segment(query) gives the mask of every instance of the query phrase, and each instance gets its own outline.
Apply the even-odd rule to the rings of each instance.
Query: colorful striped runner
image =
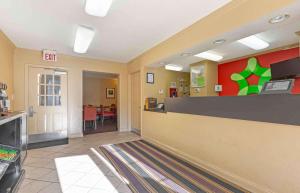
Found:
[[[172,193],[174,192],[183,193],[250,193],[248,191],[216,176],[215,176],[204,170],[194,166],[163,150],[143,140],[111,145],[102,145],[100,148],[105,155],[111,162],[119,173],[130,183],[128,185],[134,193]]]

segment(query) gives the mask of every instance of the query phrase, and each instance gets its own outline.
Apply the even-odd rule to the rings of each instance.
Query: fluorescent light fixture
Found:
[[[101,17],[105,17],[107,14],[112,4],[112,0],[86,0],[85,9],[86,13],[93,16]]]
[[[197,57],[206,59],[214,61],[219,61],[223,59],[223,56],[221,56],[217,54],[207,51],[205,52],[204,52],[194,55]]]
[[[175,64],[168,64],[166,65],[165,66],[166,71],[167,70],[178,71],[182,71],[183,70],[183,66]]]
[[[86,53],[94,37],[95,33],[95,31],[91,28],[83,26],[79,26],[77,29],[75,40],[74,47],[73,51],[77,53]]]
[[[265,41],[261,39],[254,35],[238,40],[238,42],[252,49],[257,50],[265,49],[265,48],[269,47],[269,43],[268,43]]]

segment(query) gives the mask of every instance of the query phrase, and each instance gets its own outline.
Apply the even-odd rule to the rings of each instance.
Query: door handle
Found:
[[[33,117],[34,115],[34,114],[38,113],[34,111],[33,106],[30,106],[28,112],[29,117]]]

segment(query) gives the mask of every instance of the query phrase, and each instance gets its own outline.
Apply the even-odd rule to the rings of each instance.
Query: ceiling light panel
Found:
[[[238,42],[252,49],[257,50],[261,50],[266,48],[270,46],[271,45],[267,42],[261,39],[254,35],[238,40]]]
[[[178,71],[182,71],[183,70],[183,66],[175,64],[168,64],[166,65],[165,66],[166,71],[167,70]]]
[[[205,52],[204,52],[194,55],[197,57],[210,60],[215,61],[219,61],[223,59],[223,56],[207,51]]]
[[[95,31],[91,28],[83,26],[80,26],[77,28],[75,40],[74,47],[73,51],[77,53],[86,53],[95,35]]]
[[[86,13],[93,16],[101,17],[105,17],[107,14],[112,4],[112,0],[86,0],[85,9]]]

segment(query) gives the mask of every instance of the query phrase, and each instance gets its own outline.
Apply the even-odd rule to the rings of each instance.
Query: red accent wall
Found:
[[[240,72],[245,69],[245,68],[247,64],[248,58],[244,59],[243,59],[231,62],[219,64],[218,67],[218,83],[222,85],[223,85],[223,91],[218,94],[221,96],[236,96],[238,92],[239,88],[237,83],[230,78],[233,73],[237,73]],[[290,59],[294,58],[299,57],[299,48],[292,48],[292,49],[276,51],[276,52],[269,53],[256,56],[259,62],[262,67],[270,67],[271,64]],[[300,78],[297,78],[295,84],[295,88],[294,86],[293,93],[296,94],[300,94]],[[257,76],[253,75],[247,79],[250,85],[251,84],[257,84],[259,78]]]

